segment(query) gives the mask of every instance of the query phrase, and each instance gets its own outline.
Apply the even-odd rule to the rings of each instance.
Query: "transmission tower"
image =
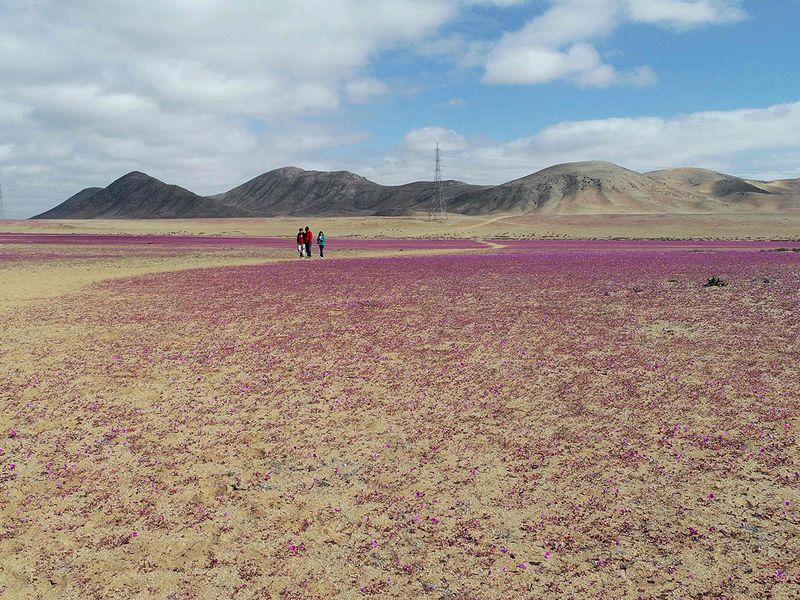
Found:
[[[434,191],[429,210],[428,220],[440,222],[447,220],[447,208],[442,186],[441,175],[440,152],[438,141],[435,148],[435,163],[434,186]]]
[[[3,201],[2,186],[1,184],[0,187],[0,220],[5,220],[5,213]]]

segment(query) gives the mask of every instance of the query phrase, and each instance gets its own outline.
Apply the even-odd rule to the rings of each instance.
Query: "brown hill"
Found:
[[[557,165],[497,186],[478,186],[456,181],[443,181],[444,194],[452,212],[470,214],[513,213],[537,213],[559,215],[588,214],[672,214],[734,212],[780,212],[800,210],[800,179],[768,182],[753,181],[702,169],[683,168],[641,174],[607,162],[591,161]],[[265,173],[224,193],[209,197],[201,197],[181,187],[166,184],[140,172],[129,173],[105,188],[87,188],[53,209],[33,218],[90,219],[295,216],[306,215],[351,216],[390,216],[407,215],[426,211],[435,190],[433,182],[422,181],[396,186],[384,186],[347,171],[325,172],[286,167]]]
[[[800,211],[800,178],[798,179],[791,179],[768,181],[746,180],[750,183],[774,195],[766,197],[761,196],[761,202],[754,202],[755,206],[754,208],[764,210],[769,209],[775,212],[791,212]]]
[[[655,171],[646,173],[646,176],[680,190],[711,197],[723,197],[738,193],[757,193],[768,194],[769,192],[754,185],[743,179],[709,170],[696,168],[677,168],[673,169]]]
[[[45,212],[33,217],[35,219],[60,219],[81,218],[72,215],[80,215],[89,214],[97,210],[97,206],[92,200],[100,192],[105,188],[94,187],[90,187],[82,190],[75,194],[59,205]]]
[[[791,182],[797,180],[786,180],[782,182],[763,182],[745,179],[709,170],[696,168],[677,168],[646,173],[646,176],[683,192],[700,195],[706,198],[706,206],[712,211],[735,211],[778,212],[800,208],[800,186],[792,187]]]
[[[285,167],[265,173],[229,191],[214,197],[227,204],[241,208],[256,216],[299,215],[313,214],[335,216],[362,215],[398,215],[426,209],[434,191],[433,182],[418,182],[397,186],[383,186],[351,172],[343,171],[331,172],[309,171],[293,167]],[[443,186],[446,197],[451,197],[465,192],[484,188],[455,181],[445,181]]]
[[[512,212],[521,213],[540,212],[552,214],[587,214],[705,212],[702,197],[691,193],[682,192],[641,174],[607,162],[591,161],[562,164],[550,167],[527,176],[489,189],[463,194],[453,199],[451,203],[453,211],[469,214],[487,214],[495,212]]]
[[[709,170],[696,168],[679,168],[650,172],[645,175],[682,191],[703,195],[708,199],[708,204],[718,211],[730,211],[777,212],[800,210],[800,180],[763,181],[749,180]]]
[[[246,210],[225,204],[217,200],[199,196],[179,186],[166,184],[141,172],[134,171],[118,179],[105,188],[88,188],[76,194],[55,208],[33,217],[35,219],[92,219],[96,218],[117,219],[177,218],[198,217],[243,217],[252,216]]]
[[[800,178],[796,179],[788,179],[769,181],[748,180],[748,182],[758,186],[766,190],[776,194],[789,195],[796,195],[800,198]]]

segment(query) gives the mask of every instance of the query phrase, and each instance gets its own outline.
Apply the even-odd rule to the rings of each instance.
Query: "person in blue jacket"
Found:
[[[327,239],[323,231],[320,231],[317,237],[317,243],[319,247],[319,254],[320,258],[324,258],[324,250],[326,243]]]

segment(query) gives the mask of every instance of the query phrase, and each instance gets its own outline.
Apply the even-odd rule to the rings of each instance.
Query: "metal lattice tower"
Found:
[[[3,201],[2,185],[0,185],[0,220],[5,220],[5,213]]]
[[[435,148],[435,163],[434,186],[434,192],[430,206],[428,220],[442,222],[447,220],[447,208],[442,186],[441,175],[440,152],[438,141]]]

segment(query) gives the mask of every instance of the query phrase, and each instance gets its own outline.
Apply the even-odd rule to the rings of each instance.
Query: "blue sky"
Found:
[[[121,3],[96,0],[73,2],[0,0],[0,176],[8,215],[20,219],[49,208],[86,186],[105,185],[134,168],[205,195],[221,192],[265,171],[290,164],[312,169],[345,169],[388,184],[431,178],[434,143],[442,146],[444,177],[478,183],[499,183],[563,161],[605,159],[639,171],[691,165],[762,179],[800,177],[800,86],[795,70],[800,61],[800,2],[793,0],[359,0],[179,1]]]

